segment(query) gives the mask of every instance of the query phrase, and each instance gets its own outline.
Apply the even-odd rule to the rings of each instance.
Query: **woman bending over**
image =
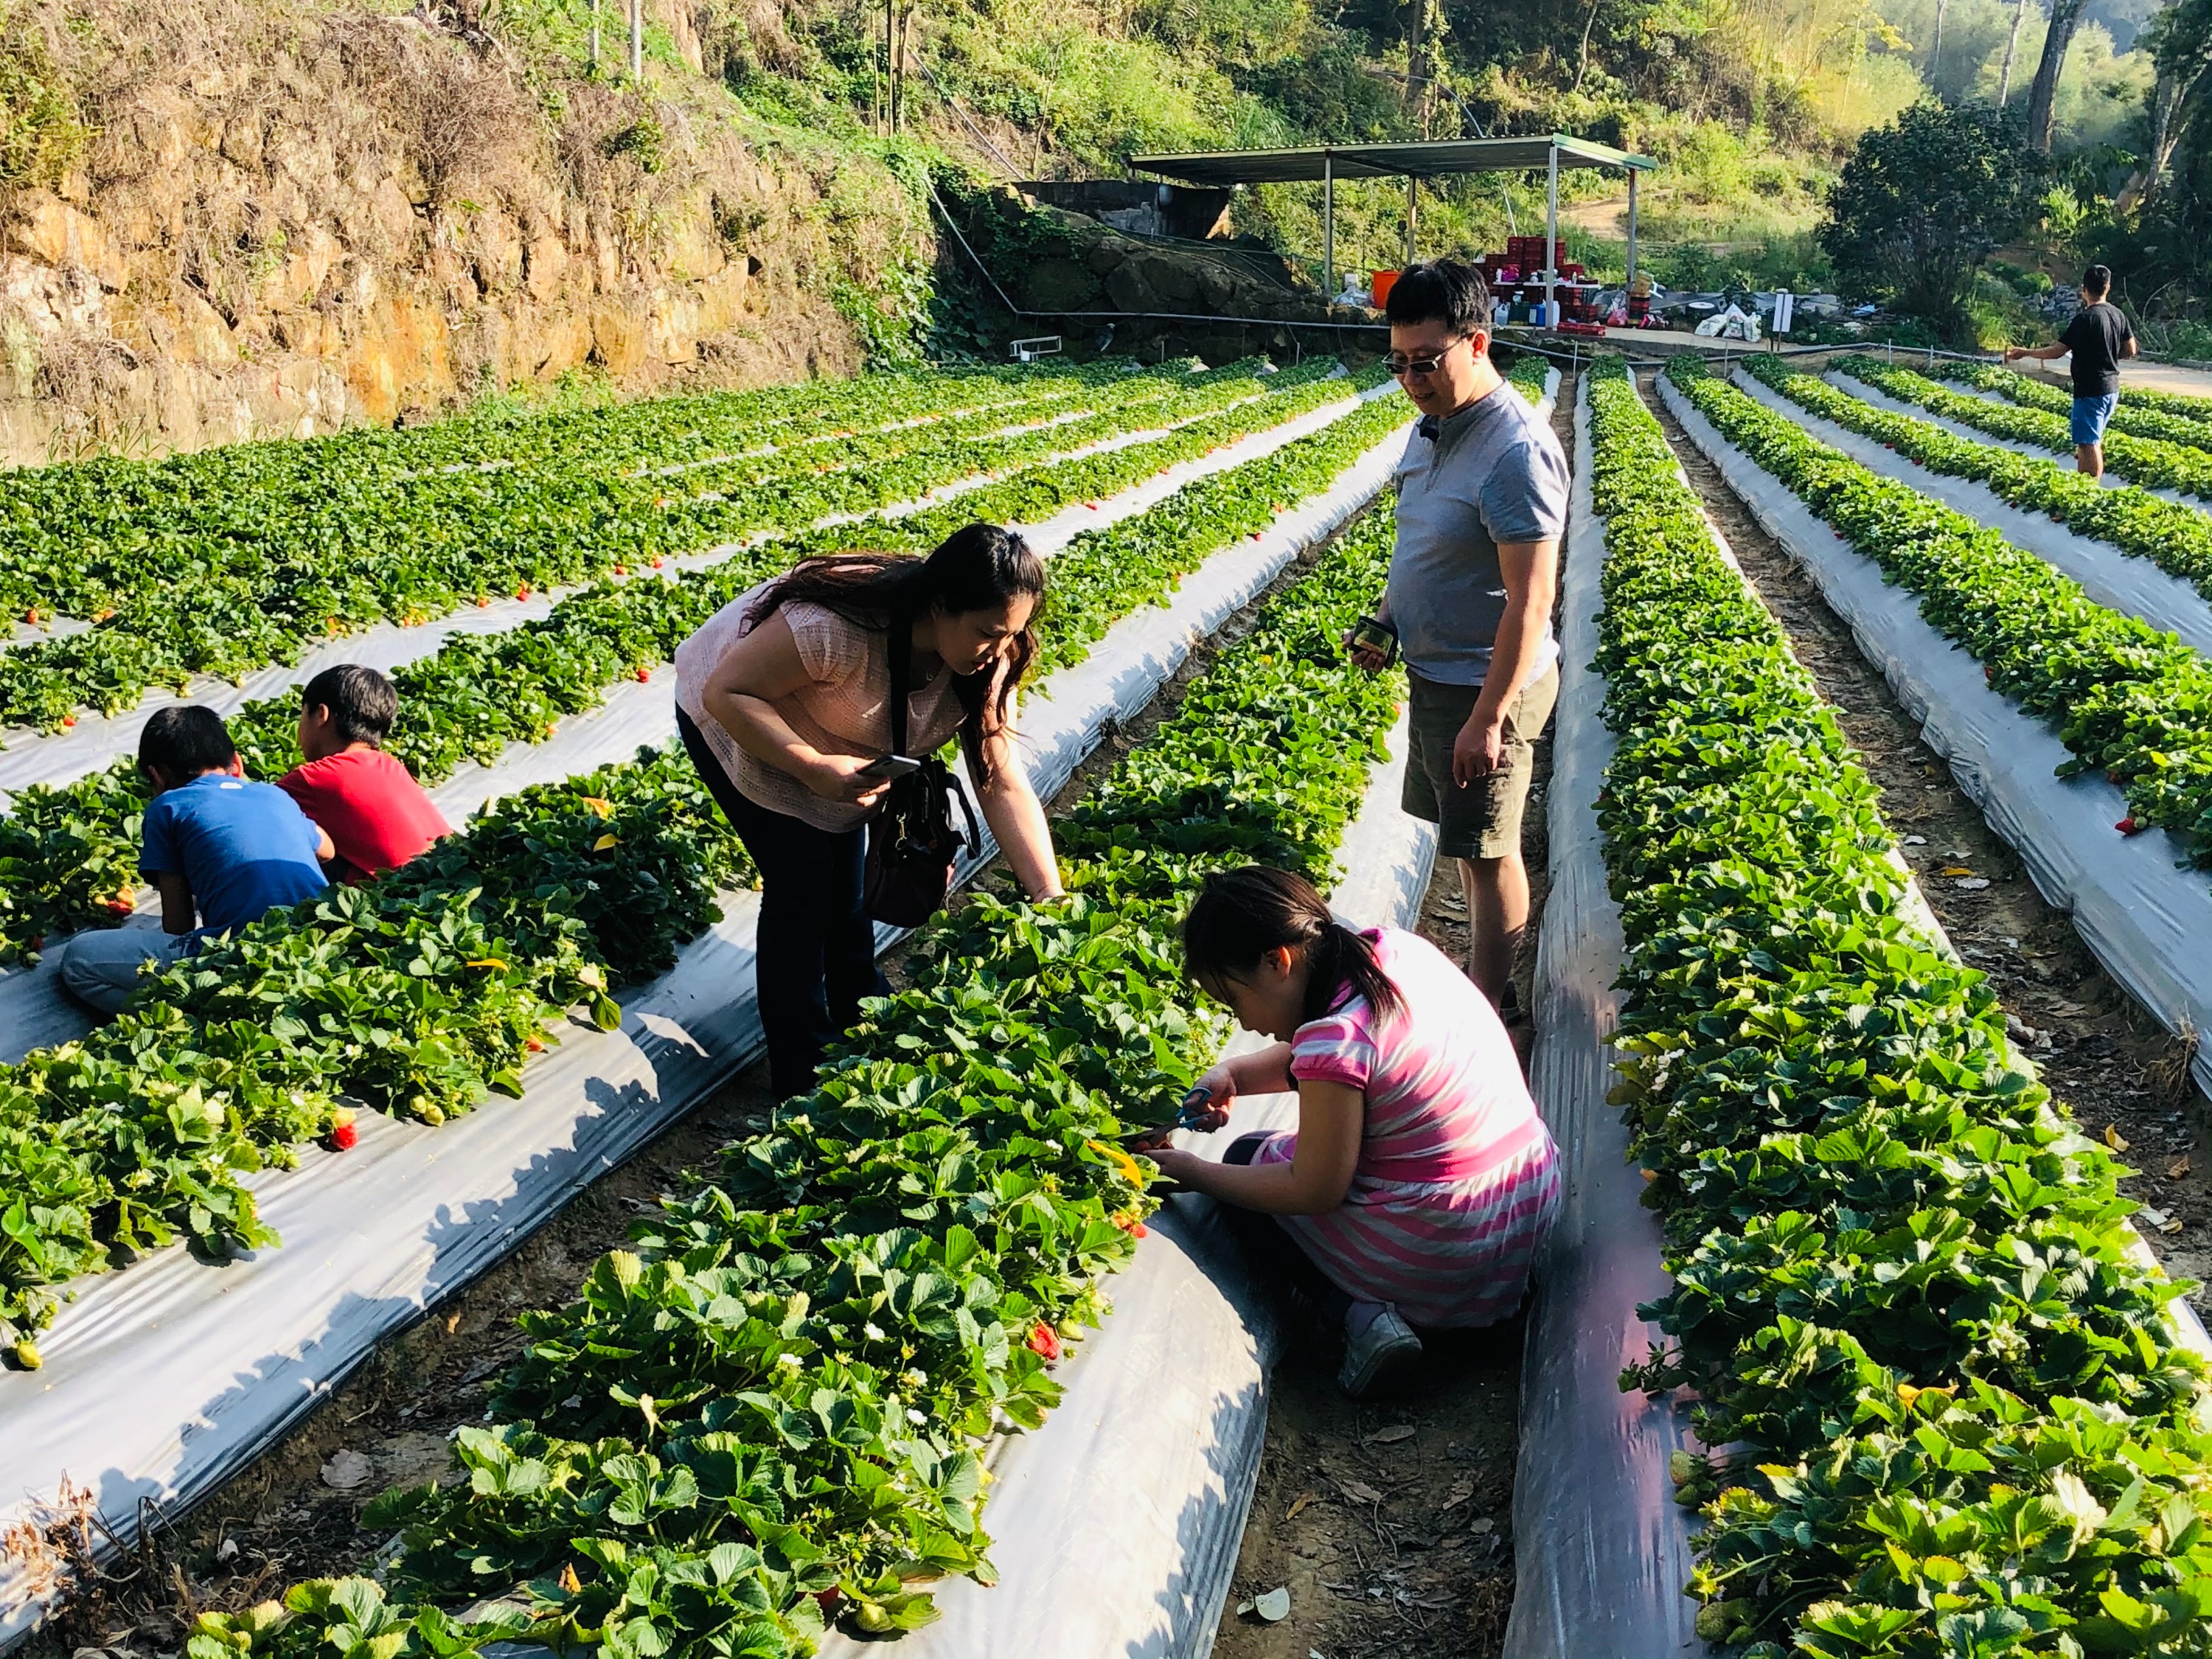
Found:
[[[825,1047],[857,1019],[861,999],[889,990],[876,964],[873,926],[863,906],[866,827],[890,787],[866,769],[891,751],[890,697],[906,698],[908,754],[929,757],[957,732],[983,814],[1016,877],[1034,900],[1058,896],[1060,885],[1046,817],[1013,750],[1016,689],[1036,648],[1029,623],[1045,588],[1043,563],[1016,532],[980,523],[955,532],[925,558],[860,553],[812,559],[728,603],[677,651],[678,730],[689,755],[757,865],[763,882],[757,946],[758,995],[775,1091],[784,1098],[809,1090]],[[908,684],[890,685],[893,630],[910,641]]]
[[[1419,935],[1391,927],[1355,933],[1335,922],[1317,890],[1296,874],[1255,866],[1210,877],[1184,924],[1188,972],[1249,1029],[1279,1040],[1269,1048],[1218,1064],[1203,1077],[1211,1127],[1228,1122],[1237,1095],[1297,1091],[1297,1130],[1243,1135],[1218,1163],[1172,1148],[1151,1153],[1166,1176],[1217,1199],[1257,1253],[1343,1322],[1346,1352],[1339,1380],[1357,1398],[1422,1352],[1413,1328],[1484,1327],[1513,1315],[1524,1295],[1533,1258],[1560,1204],[1556,1149],[1523,1081],[1510,1040],[1491,1005],[1457,967]]]

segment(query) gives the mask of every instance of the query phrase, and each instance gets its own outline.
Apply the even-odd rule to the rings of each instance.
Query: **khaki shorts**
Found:
[[[1410,673],[1410,748],[1401,794],[1401,807],[1411,816],[1438,824],[1438,854],[1446,857],[1488,860],[1520,853],[1524,809],[1533,771],[1534,744],[1553,713],[1559,685],[1556,665],[1520,692],[1506,713],[1501,766],[1463,789],[1453,782],[1452,761],[1455,742],[1477,702],[1480,687],[1437,684]]]

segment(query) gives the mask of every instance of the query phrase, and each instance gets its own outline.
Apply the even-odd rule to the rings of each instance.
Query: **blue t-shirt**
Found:
[[[289,795],[273,784],[243,780],[224,773],[209,773],[155,798],[143,815],[141,874],[182,873],[191,887],[202,926],[190,937],[198,939],[243,928],[273,908],[291,906],[320,894],[328,884],[317,858],[319,832]]]

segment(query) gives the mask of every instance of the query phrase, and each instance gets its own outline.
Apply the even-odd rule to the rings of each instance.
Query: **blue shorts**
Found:
[[[2075,397],[2072,402],[2069,420],[2071,442],[2077,447],[2100,444],[2107,424],[2115,410],[2118,401],[2118,392],[2095,397]]]

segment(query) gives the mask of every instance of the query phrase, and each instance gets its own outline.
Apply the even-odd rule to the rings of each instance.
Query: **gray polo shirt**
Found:
[[[1479,686],[1485,678],[1507,600],[1498,550],[1499,543],[1528,543],[1565,536],[1571,474],[1556,436],[1518,390],[1504,384],[1449,418],[1420,420],[1398,467],[1395,543],[1388,580],[1387,603],[1408,668],[1432,683]],[[1556,661],[1559,649],[1547,619],[1538,678]]]

